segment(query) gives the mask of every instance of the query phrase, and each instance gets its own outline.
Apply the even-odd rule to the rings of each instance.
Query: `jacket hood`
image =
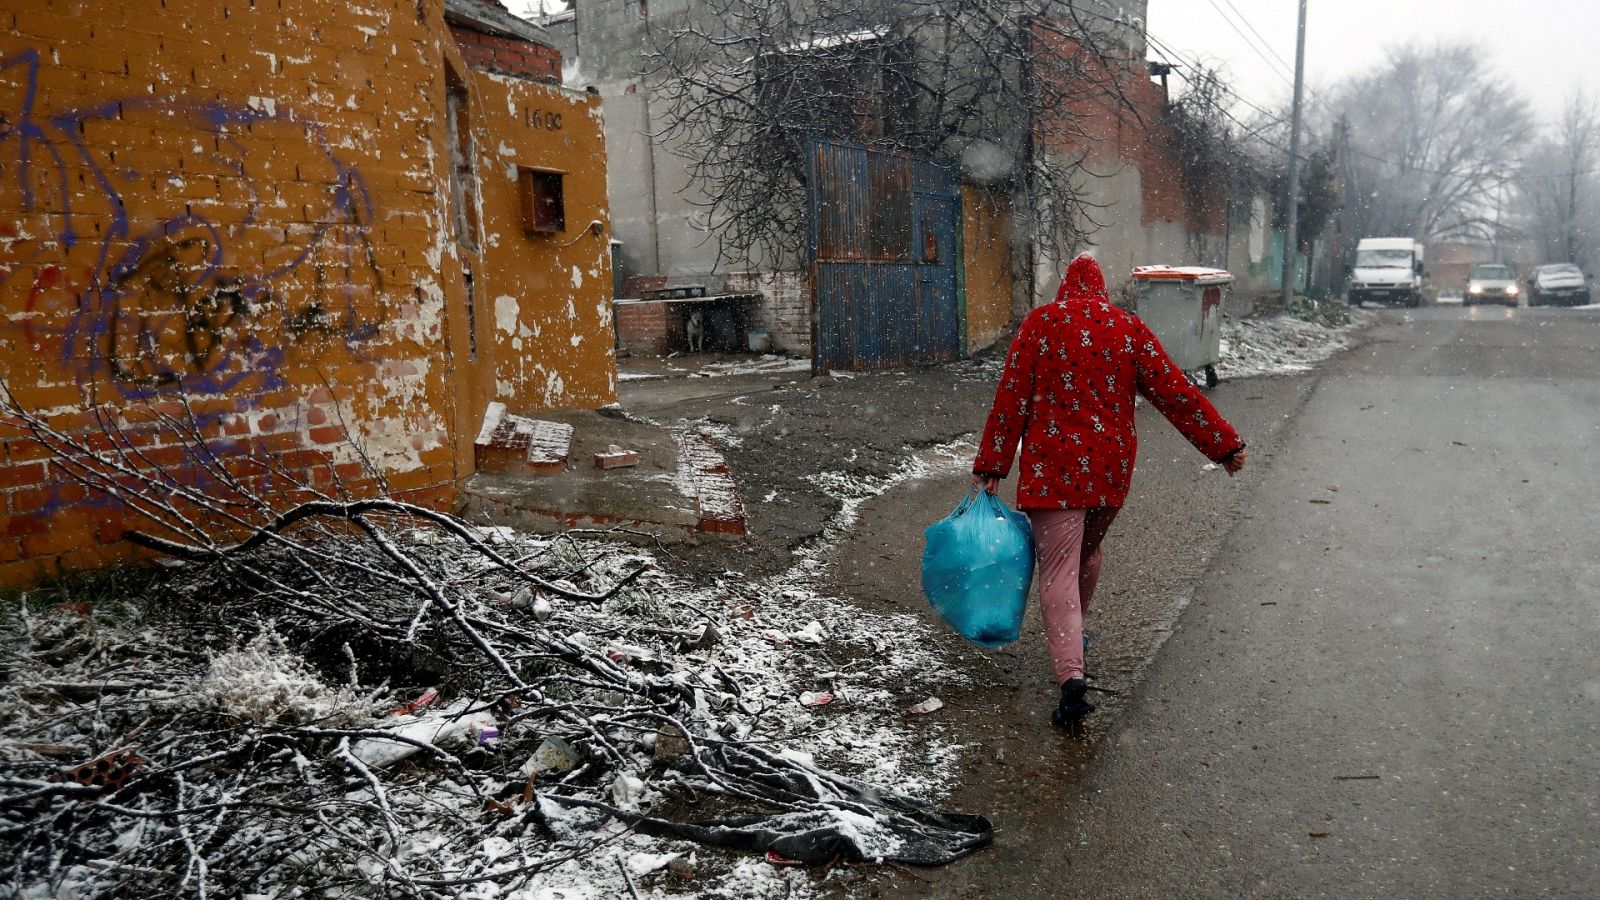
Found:
[[[1096,300],[1110,302],[1102,270],[1097,261],[1088,253],[1082,253],[1072,260],[1068,267],[1058,290],[1057,301],[1074,300]]]

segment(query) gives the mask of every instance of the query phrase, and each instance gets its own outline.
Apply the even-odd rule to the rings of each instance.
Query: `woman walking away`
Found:
[[[1101,268],[1085,253],[1071,261],[1054,302],[1031,311],[1011,346],[973,466],[974,482],[992,494],[1009,471],[1020,440],[1022,456],[1016,505],[1029,515],[1034,533],[1041,589],[1041,609],[1061,702],[1051,721],[1077,735],[1082,718],[1096,708],[1085,700],[1083,621],[1100,573],[1101,545],[1128,493],[1136,456],[1135,391],[1143,395],[1202,453],[1234,475],[1246,461],[1245,443],[1171,359],[1143,321],[1110,305]]]

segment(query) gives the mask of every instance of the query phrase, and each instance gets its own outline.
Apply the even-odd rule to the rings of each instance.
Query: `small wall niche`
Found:
[[[563,187],[564,173],[554,170],[518,166],[517,170],[523,231],[529,234],[553,234],[563,232],[566,226]]]

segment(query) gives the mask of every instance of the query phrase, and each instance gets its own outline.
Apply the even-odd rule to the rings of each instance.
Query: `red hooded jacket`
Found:
[[[1133,393],[1140,392],[1206,457],[1219,462],[1244,446],[1237,433],[1169,357],[1149,328],[1138,318],[1110,305],[1101,268],[1085,253],[1071,261],[1054,302],[1033,310],[1024,320],[1010,350],[973,466],[974,474],[1006,477],[1020,439],[1022,460],[1017,505],[1023,509],[1122,507],[1129,491],[1137,448]]]

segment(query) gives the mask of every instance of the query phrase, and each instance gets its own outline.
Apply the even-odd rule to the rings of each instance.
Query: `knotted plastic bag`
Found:
[[[974,488],[946,518],[926,528],[921,572],[923,592],[933,607],[963,638],[985,647],[1001,647],[1018,639],[1034,565],[1033,539],[1028,518],[1008,508],[999,498]]]

